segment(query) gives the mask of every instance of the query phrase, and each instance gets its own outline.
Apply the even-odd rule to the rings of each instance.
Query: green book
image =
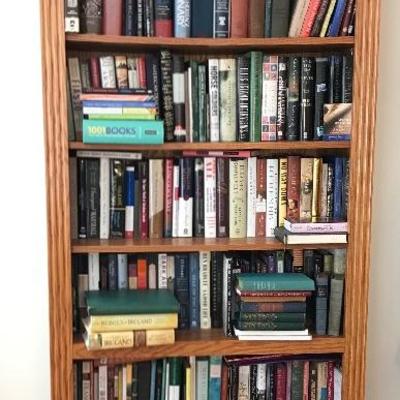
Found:
[[[179,304],[172,293],[168,290],[118,290],[116,291],[92,291],[86,292],[86,302],[89,315],[113,315],[136,314],[155,314],[178,313],[179,309]]]
[[[236,321],[236,327],[240,330],[247,331],[245,330],[252,331],[302,331],[306,329],[304,322],[290,322],[268,321],[261,322],[253,321],[242,321],[238,320],[240,321]]]
[[[262,88],[262,70],[263,56],[262,52],[252,51],[250,54],[250,87],[249,92],[250,110],[249,115],[250,137],[250,142],[259,142],[261,139],[261,110]]]
[[[237,288],[239,295],[241,292],[274,291],[314,291],[315,289],[314,281],[305,275],[300,273],[244,273],[237,276]]]
[[[300,322],[305,323],[305,313],[289,313],[285,312],[277,313],[252,312],[238,312],[235,316],[238,321],[245,322],[270,322],[268,321],[275,322],[273,321],[280,322]]]
[[[180,389],[182,382],[182,359],[175,357],[168,360],[169,364],[169,379],[168,398],[174,400],[180,398]]]
[[[303,396],[304,374],[304,362],[302,361],[296,360],[292,362],[291,373],[291,399],[294,400],[303,400]]]

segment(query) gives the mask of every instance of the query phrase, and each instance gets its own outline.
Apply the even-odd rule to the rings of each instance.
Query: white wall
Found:
[[[367,400],[400,399],[400,264],[399,260],[400,240],[400,173],[400,99],[399,95],[400,85],[399,76],[400,54],[400,2],[396,0],[381,0],[382,7],[380,64],[380,72],[378,106],[378,118],[376,148],[374,198],[371,285],[370,287],[367,386]]]
[[[1,78],[0,91],[0,180],[1,184],[0,195],[0,343],[0,399],[17,400],[50,400],[47,268],[45,194],[44,141],[42,122],[42,117],[39,0],[19,0],[2,3],[2,15],[0,27],[1,51],[0,74]]]

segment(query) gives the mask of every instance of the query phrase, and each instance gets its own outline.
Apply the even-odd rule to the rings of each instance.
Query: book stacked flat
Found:
[[[175,329],[178,325],[178,317],[179,305],[172,293],[167,290],[140,290],[134,291],[121,290],[104,292],[98,291],[90,291],[86,293],[87,317],[83,322],[85,328],[84,341],[88,350],[123,348],[172,344],[175,342]]]
[[[274,273],[260,274],[247,273],[237,275],[236,292],[239,297],[238,310],[235,316],[236,320],[234,331],[239,340],[311,340],[311,336],[306,328],[306,299],[311,296],[315,288],[314,281],[303,274],[291,273],[284,274]]]
[[[83,115],[83,123],[82,127],[83,141],[85,143],[138,144],[162,144],[164,140],[163,121],[157,119],[157,112],[156,103],[152,94],[109,94],[104,93],[85,93],[81,94],[80,99],[82,103]],[[124,78],[127,82],[128,75]],[[110,75],[110,80],[112,76],[115,79],[114,75]]]

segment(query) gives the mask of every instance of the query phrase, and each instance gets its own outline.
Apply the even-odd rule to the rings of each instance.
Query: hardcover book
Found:
[[[328,141],[333,140],[351,140],[352,118],[352,103],[337,103],[335,104],[324,104],[324,130],[323,139]]]

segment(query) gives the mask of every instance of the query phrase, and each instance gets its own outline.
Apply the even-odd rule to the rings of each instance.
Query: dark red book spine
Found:
[[[304,399],[308,399],[309,397],[309,376],[310,362],[308,361],[304,361],[303,372],[303,397]]]
[[[241,291],[240,294],[241,297],[309,297],[311,296],[311,292],[309,291]]]
[[[347,36],[348,34],[349,26],[351,22],[352,18],[354,5],[355,1],[353,0],[348,0],[344,14],[341,27],[340,34],[342,36]]]
[[[275,374],[276,381],[275,385],[276,389],[276,395],[275,400],[286,400],[286,379],[287,373],[285,364],[278,364],[276,370],[276,376]]]
[[[148,233],[149,227],[148,220],[149,216],[148,193],[148,163],[144,162],[140,165],[140,169],[139,174],[140,174],[141,194],[141,199],[140,222],[140,239],[144,239],[148,238]]]
[[[140,88],[145,88],[147,87],[146,68],[146,61],[144,56],[140,56],[137,61],[138,74],[139,78],[139,84]]]
[[[155,36],[160,37],[172,37],[173,28],[172,13],[172,0],[154,0],[155,14]]]
[[[327,390],[327,400],[334,400],[334,362],[330,361],[329,363],[328,361],[328,371]]]
[[[299,211],[300,189],[300,156],[288,156],[288,167],[287,190],[287,212],[286,214],[288,219],[297,220],[299,219]]]
[[[93,55],[90,59],[90,71],[91,87],[96,89],[101,88],[100,67],[98,58],[94,56]]]
[[[173,194],[173,159],[165,159],[165,167],[164,171],[165,175],[164,180],[164,188],[165,192],[164,197],[164,237],[168,238],[172,237],[172,224]]]
[[[256,187],[257,193],[256,216],[255,227],[256,225],[256,237],[265,237],[266,233],[266,160],[262,158],[257,159],[257,178],[256,182],[257,188]]]
[[[122,14],[123,7],[122,0],[103,0],[103,27],[102,25],[103,34],[108,35],[122,35],[122,27],[123,23]]]
[[[222,364],[221,381],[221,400],[227,400],[228,398],[228,366],[224,363]]]
[[[246,38],[248,35],[248,18],[249,0],[231,0],[231,38]]]
[[[147,260],[143,258],[141,258],[137,260],[137,289],[147,289]]]

